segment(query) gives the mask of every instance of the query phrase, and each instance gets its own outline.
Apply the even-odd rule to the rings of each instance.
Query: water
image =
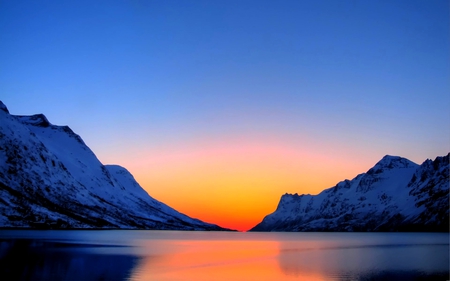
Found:
[[[7,275],[7,280],[128,280],[132,281],[151,280],[449,280],[449,233],[245,233],[211,232],[147,231],[11,231],[1,230],[0,235],[0,279]]]

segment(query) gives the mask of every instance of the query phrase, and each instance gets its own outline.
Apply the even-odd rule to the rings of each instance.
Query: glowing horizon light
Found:
[[[189,216],[224,227],[241,231],[246,231],[261,221],[265,215],[275,211],[280,196],[286,193],[305,193],[316,194],[344,179],[342,175],[349,171],[361,169],[359,163],[345,162],[335,155],[325,155],[311,149],[311,145],[307,146],[309,150],[302,149],[302,143],[294,144],[272,138],[267,141],[252,139],[231,139],[162,147],[142,153],[139,159],[127,164],[137,180],[150,195]],[[326,178],[319,176],[326,167],[331,167]]]

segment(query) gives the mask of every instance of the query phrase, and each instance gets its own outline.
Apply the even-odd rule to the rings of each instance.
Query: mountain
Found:
[[[436,231],[449,232],[449,168],[449,155],[437,158],[433,161],[427,159],[423,164],[418,165],[404,158],[386,155],[374,167],[350,180],[345,180],[317,195],[286,194],[282,196],[275,212],[266,216],[261,222],[249,231]]]
[[[9,114],[7,107],[0,100],[0,227],[41,228],[110,228],[143,229],[202,230],[224,230],[223,228],[191,218],[150,197],[125,168],[114,165],[103,165],[78,135],[66,126],[58,126],[51,124],[45,116],[41,114],[30,116],[17,116]]]

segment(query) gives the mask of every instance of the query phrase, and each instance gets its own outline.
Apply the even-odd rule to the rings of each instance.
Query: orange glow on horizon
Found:
[[[142,187],[154,198],[191,217],[224,227],[244,231],[248,230],[260,222],[267,215],[275,211],[280,198],[284,193],[317,194],[324,189],[331,187],[347,177],[353,177],[364,171],[359,163],[346,162],[342,159],[350,158],[323,149],[319,142],[288,142],[277,139],[261,140],[236,138],[224,140],[191,142],[180,145],[168,145],[139,152],[136,161],[125,164]],[[349,150],[344,148],[338,152],[342,154]]]

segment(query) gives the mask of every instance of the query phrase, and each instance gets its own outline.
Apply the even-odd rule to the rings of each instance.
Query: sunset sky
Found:
[[[190,216],[225,227],[247,231],[275,209],[283,193],[315,194],[366,171],[386,154],[403,156],[417,163],[450,152],[450,9],[448,0],[338,1],[233,1],[150,1],[0,1],[0,98],[14,115],[44,113],[54,125],[68,125],[79,134],[104,164],[118,164],[127,168],[151,196]]]

